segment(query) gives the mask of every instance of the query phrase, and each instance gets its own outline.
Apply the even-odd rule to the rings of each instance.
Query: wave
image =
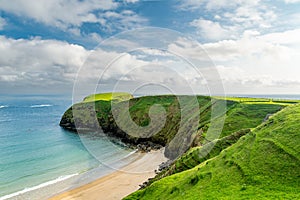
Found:
[[[40,104],[38,105],[33,105],[29,107],[33,108],[37,108],[46,107],[50,107],[54,105],[48,104]]]
[[[20,191],[10,194],[0,197],[0,200],[5,200],[10,198],[15,197],[22,194],[35,190],[51,185],[65,180],[75,176],[79,175],[79,173],[77,173],[69,175],[61,176],[53,180],[40,184],[39,185],[28,188],[26,188]]]
[[[14,120],[12,119],[3,119],[5,120],[0,120],[0,124],[2,122],[10,122]]]
[[[3,108],[7,108],[9,106],[4,105],[0,105],[0,109]]]
[[[138,149],[136,149],[130,152],[130,153],[123,157],[123,159],[125,159],[138,152]]]

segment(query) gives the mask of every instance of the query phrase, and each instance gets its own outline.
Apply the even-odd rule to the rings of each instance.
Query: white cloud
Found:
[[[261,2],[261,0],[241,0],[237,1],[225,0],[212,1],[208,0],[206,2],[206,7],[209,11],[210,10],[227,9],[239,7],[248,6],[253,6],[251,7],[258,6]]]
[[[283,32],[273,33],[267,34],[261,37],[263,39],[269,42],[271,42],[275,44],[283,44],[295,46],[300,46],[300,36],[299,38],[300,33],[300,29],[295,29],[293,30],[288,30]]]
[[[285,0],[285,3],[289,3],[287,4],[292,3],[300,3],[300,0]]]
[[[236,40],[226,40],[213,43],[209,43],[203,44],[203,47],[214,60],[221,61],[236,60],[241,59],[245,59],[245,57],[254,58],[262,58],[264,59],[269,58],[270,60],[275,59],[279,59],[282,61],[289,61],[291,57],[298,53],[300,46],[300,41],[299,37],[297,37],[300,33],[300,29],[295,29],[297,30],[292,30],[283,32],[260,35],[256,32],[250,33],[245,33],[242,39]]]
[[[196,31],[205,39],[212,41],[216,41],[220,40],[225,39],[241,38],[244,31],[249,30],[259,30],[260,32],[267,31],[276,22],[277,16],[275,13],[275,8],[266,4],[266,3],[259,0],[245,0],[235,1],[225,0],[215,1],[202,0],[198,1],[182,1],[181,6],[178,8],[185,10],[201,11],[200,13],[207,12],[209,15],[213,14],[214,18],[204,18],[202,13],[201,17],[194,19],[190,24],[191,26],[196,27]]]
[[[122,28],[126,28],[131,27],[140,23],[145,22],[145,19],[132,12],[132,13],[125,12],[117,13],[113,11],[121,4],[111,0],[86,0],[82,1],[76,0],[50,0],[52,1],[45,0],[41,0],[37,1],[33,0],[20,0],[16,1],[4,0],[0,0],[0,10],[12,13],[19,16],[26,17],[45,24],[51,26],[57,27],[63,30],[68,30],[76,35],[80,34],[77,29],[84,23],[97,23],[105,28],[109,27],[110,29],[115,28],[122,31]],[[118,18],[123,20],[116,25],[114,27],[111,21],[117,14]]]
[[[277,17],[272,7],[269,7],[261,3],[261,4],[240,5],[232,12],[225,12],[223,16],[233,24],[238,24],[246,29],[253,28],[270,28]]]
[[[241,5],[256,5],[261,1],[259,0],[238,0],[240,1],[224,0],[213,1],[207,0],[183,0],[179,6],[178,7],[179,9],[188,10],[193,10],[202,9],[213,10],[226,9],[233,8],[237,7]]]
[[[286,69],[281,69],[281,74],[282,75],[278,76],[278,71],[279,66],[275,66],[271,67],[267,66],[267,69],[277,71],[276,73],[267,73],[261,66],[260,70],[255,73],[250,69],[250,66],[236,66],[232,67],[228,66],[217,66],[218,71],[222,78],[226,93],[231,94],[299,94],[300,90],[300,82],[299,77],[294,77],[286,76],[288,73],[284,70],[291,70],[295,67],[290,67]],[[252,68],[256,68],[253,65]],[[254,69],[257,70],[258,68]]]
[[[38,38],[34,38],[30,40],[18,39],[18,40],[7,38],[3,36],[0,36],[1,45],[0,48],[0,78],[1,84],[8,84],[15,87],[31,86],[40,87],[47,87],[58,84],[66,85],[71,84],[75,76],[77,70],[83,63],[88,53],[83,47],[54,40],[42,40]]]
[[[299,28],[300,26],[300,13],[296,11],[297,12],[291,13],[287,13],[281,14],[280,19],[282,20],[278,20],[276,26],[282,28],[280,29],[284,28],[284,30],[295,29]]]
[[[235,32],[232,30],[230,30],[235,28],[233,27],[225,27],[221,26],[219,22],[215,22],[208,20],[206,20],[201,18],[199,19],[194,20],[189,24],[192,26],[197,28],[198,32],[198,34],[206,39],[213,40],[219,40],[231,38],[235,38],[237,36],[234,36]]]
[[[0,18],[0,30],[3,30],[4,27],[7,23],[5,19],[1,17]]]
[[[37,88],[58,88],[68,90],[72,86],[78,70],[83,66],[77,78],[78,82],[91,84],[91,90],[84,90],[86,95],[93,92],[100,78],[104,86],[99,89],[114,90],[113,86],[118,83],[123,90],[130,90],[148,82],[155,83],[166,88],[178,89],[177,93],[189,91],[186,88],[191,87],[198,92],[200,88],[217,75],[207,64],[211,64],[208,55],[215,62],[228,93],[251,93],[264,92],[274,93],[278,92],[295,93],[300,92],[300,69],[298,65],[300,61],[300,50],[299,29],[279,33],[263,34],[252,31],[245,32],[240,40],[227,40],[211,43],[200,44],[195,41],[192,42],[184,38],[180,38],[175,42],[169,45],[167,49],[170,52],[154,49],[141,49],[134,52],[120,53],[112,50],[112,46],[103,46],[107,49],[87,50],[80,46],[54,40],[43,40],[39,38],[26,39],[12,39],[0,36],[0,76],[1,92],[6,88],[29,88],[33,91]],[[202,68],[198,68],[201,74],[187,63],[183,58],[190,58],[200,61]],[[112,45],[124,43],[133,48],[137,45],[133,36],[132,40],[120,39],[115,41]],[[175,52],[178,57],[171,53]]]
[[[148,82],[163,86],[162,88],[170,88],[174,91],[179,88],[182,92],[189,90],[184,87],[189,87],[190,83],[195,82],[195,74],[187,64],[177,59],[165,59],[165,57],[171,57],[172,55],[160,50],[148,49],[142,49],[137,52],[129,53],[121,53],[104,49],[86,50],[81,46],[55,40],[43,40],[39,38],[23,39],[13,39],[0,36],[0,76],[1,92],[20,92],[26,89],[32,92],[40,91],[49,92],[49,90],[71,91],[74,81],[79,82],[85,96],[93,92],[97,84],[105,84],[105,90],[113,90],[118,83],[122,90],[132,90],[141,85]],[[199,84],[197,81],[197,88]]]
[[[22,0],[16,1],[2,0],[0,3],[0,8],[5,11],[13,13],[20,16],[26,16],[35,20],[46,24],[59,27],[65,27],[70,25],[79,26],[84,22],[97,22],[97,17],[92,12],[99,9],[102,10],[107,10],[115,8],[118,5],[111,0],[103,1],[99,2],[91,0],[87,1],[83,1],[71,0],[67,2],[63,0],[54,0],[50,1],[44,0],[37,1],[33,0]]]
[[[99,34],[95,33],[91,33],[87,35],[94,41],[99,42],[101,42],[103,40],[101,36]]]
[[[198,9],[204,5],[206,1],[207,0],[187,0],[183,1],[180,1],[180,4],[178,5],[177,6],[178,9],[185,10],[193,10]]]
[[[105,23],[102,23],[102,28],[107,29],[107,31],[111,32],[112,31],[115,29],[120,30],[126,30],[130,29],[134,27],[136,28],[141,27],[141,26],[146,24],[148,20],[142,17],[141,17],[134,12],[129,10],[125,10],[121,12],[108,11],[104,13],[100,13],[104,20],[105,18]]]
[[[140,1],[138,0],[124,0],[124,2],[129,3],[136,3]]]
[[[227,40],[211,43],[207,43],[200,45],[194,44],[181,38],[173,44],[169,45],[169,50],[174,50],[190,57],[208,59],[203,52],[204,48],[208,55],[218,66],[217,68],[223,80],[228,93],[260,93],[264,92],[273,93],[300,93],[300,69],[298,65],[300,62],[300,41],[298,35],[300,34],[299,29],[282,32],[260,35],[256,32],[245,33],[241,39],[235,40]]]

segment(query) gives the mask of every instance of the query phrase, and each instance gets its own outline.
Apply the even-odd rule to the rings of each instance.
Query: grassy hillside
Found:
[[[128,100],[133,98],[133,96],[131,94],[123,92],[116,92],[112,93],[107,93],[93,94],[88,96],[84,98],[83,102],[88,102],[101,101],[99,100],[105,101],[109,101],[113,100],[122,101]]]
[[[144,142],[151,142],[165,146],[178,134],[179,130],[184,134],[190,130],[190,124],[191,120],[196,120],[200,113],[200,118],[198,126],[193,135],[189,137],[195,147],[211,141],[206,138],[207,131],[211,125],[212,109],[212,105],[216,110],[225,102],[227,105],[227,115],[221,137],[226,136],[245,128],[253,128],[260,124],[267,114],[275,113],[283,107],[281,104],[258,104],[260,103],[246,104],[229,100],[212,100],[211,97],[203,96],[198,96],[197,99],[200,109],[192,103],[194,97],[190,96],[178,96],[185,105],[185,106],[180,105],[177,96],[170,95],[156,96],[150,96],[135,98],[125,101],[108,101],[104,100],[92,101],[88,101],[94,98],[93,95],[88,97],[82,102],[74,105],[65,112],[61,120],[60,125],[65,128],[74,131],[82,130],[89,131],[95,131],[100,126],[105,133],[112,136],[120,138],[123,142],[137,144]],[[149,109],[154,105],[159,104],[166,110],[166,122],[157,134],[151,135],[154,131],[150,128],[143,132],[139,129],[130,129],[130,131],[122,130],[116,122],[111,109],[112,103],[118,114],[118,120],[123,122],[123,125],[130,128],[131,120],[137,125],[141,127],[147,127],[151,122],[149,115]],[[180,142],[174,144],[168,149],[172,149],[166,154],[172,157],[177,155],[171,155],[173,149],[178,149],[178,145],[184,145]],[[129,103],[129,110],[130,116],[129,119],[122,109]],[[152,123],[155,124],[165,119],[160,117],[159,112],[154,114],[157,121]],[[96,98],[102,98],[110,96],[109,94],[99,94]],[[75,120],[72,115],[77,112]],[[184,109],[184,114],[181,113]]]
[[[193,168],[167,177],[153,183],[145,189],[138,191],[124,199],[300,199],[300,132],[300,105],[297,104],[286,108],[272,117],[267,121],[243,137],[236,143],[224,150],[218,155],[205,161]]]
[[[262,104],[255,102],[251,103],[253,104],[242,103],[236,104],[236,106],[232,109],[231,109],[227,112],[227,116],[222,133],[220,137],[223,137],[228,135],[239,130],[246,128],[254,128],[262,123],[263,119],[269,114],[272,114],[277,112],[282,109],[283,106],[279,104]]]
[[[98,122],[104,132],[110,135],[118,137],[124,140],[123,141],[137,144],[141,142],[148,141],[163,145],[168,144],[174,137],[178,131],[180,125],[181,117],[181,110],[177,97],[172,95],[166,95],[164,96],[150,96],[131,99],[127,101],[113,103],[115,106],[116,112],[119,113],[118,118],[129,126],[130,122],[127,123],[127,116],[122,113],[123,112],[122,108],[129,104],[129,110],[130,116],[134,123],[141,127],[145,127],[150,124],[149,110],[153,105],[158,104],[164,108],[166,112],[166,123],[158,133],[149,137],[134,137],[135,132],[129,135],[119,128],[112,113],[110,101],[105,101],[85,102],[76,104],[69,108],[64,114],[61,120],[60,125],[65,128],[71,130],[76,131],[76,129],[84,129],[92,131],[97,128]],[[197,99],[201,108],[201,114],[203,117],[201,122],[209,120],[211,113],[211,97],[199,96]],[[197,108],[192,106],[192,107],[186,109],[190,112],[181,119],[189,119],[195,118]],[[188,103],[193,97],[181,97]],[[214,103],[224,102],[224,100],[219,100]],[[74,111],[76,114],[76,119],[73,118]],[[158,112],[157,120],[161,120]]]
[[[171,166],[159,173],[152,179],[146,184],[149,185],[156,181],[161,179],[167,176],[184,171],[190,169],[191,169],[203,162],[220,154],[220,152],[238,141],[240,137],[244,136],[250,132],[250,129],[243,129],[241,130],[236,132],[228,136],[224,137],[220,139],[216,139],[204,145],[191,148],[179,158],[175,160],[175,161]]]
[[[272,104],[276,104],[287,105],[300,103],[300,100],[292,99],[277,99],[263,98],[259,98],[241,97],[214,97],[218,99],[219,99],[235,101],[242,103],[246,103],[251,104],[251,103]]]
[[[234,101],[236,103],[228,104],[228,108],[225,119],[223,128],[219,138],[222,138],[231,134],[239,131],[243,129],[254,128],[261,124],[267,115],[271,115],[277,112],[282,109],[286,105],[278,104],[260,104],[260,100],[255,103],[253,99],[251,104],[240,102]],[[210,123],[206,123],[203,127],[203,132],[196,138],[194,142],[194,146],[200,146],[206,143],[212,141],[207,141],[206,132],[209,127]]]

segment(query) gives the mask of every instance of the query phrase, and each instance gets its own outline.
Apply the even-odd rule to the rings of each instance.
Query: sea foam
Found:
[[[0,200],[5,200],[10,198],[15,197],[22,194],[32,191],[48,186],[65,180],[75,176],[79,175],[79,173],[77,173],[69,175],[61,176],[53,180],[40,184],[39,185],[28,188],[26,188],[20,191],[10,194],[0,197]]]
[[[46,104],[41,104],[39,105],[33,105],[29,107],[33,108],[37,108],[46,107],[50,107],[54,105]]]

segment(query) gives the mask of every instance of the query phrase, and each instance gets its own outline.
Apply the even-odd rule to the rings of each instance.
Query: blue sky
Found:
[[[298,66],[300,45],[300,0],[278,0],[274,1],[246,0],[233,1],[227,0],[210,1],[206,0],[172,0],[168,1],[152,0],[126,0],[122,1],[106,0],[101,1],[91,0],[55,0],[51,1],[43,0],[38,1],[30,0],[0,0],[0,82],[2,86],[0,93],[60,93],[71,92],[77,73],[93,50],[100,43],[125,31],[146,27],[156,27],[165,28],[180,32],[181,36],[169,41],[163,48],[173,52],[180,53],[182,57],[196,58],[202,55],[199,46],[209,55],[223,83],[224,91],[229,94],[240,93],[251,94],[279,93],[283,94],[300,93],[300,70]],[[114,40],[120,47],[112,49],[99,47],[101,51],[107,53],[107,57],[123,53],[127,53],[130,58],[121,62],[133,66],[148,66],[143,70],[131,76],[125,74],[127,78],[126,88],[134,88],[137,84],[138,77],[150,77],[149,65],[166,65],[170,68],[176,68],[177,64],[165,59],[156,59],[148,52],[148,60],[135,53],[124,52],[121,46],[137,47],[142,44],[143,37],[127,37],[120,41]],[[162,84],[170,80],[162,69],[157,82]],[[129,73],[120,66],[112,71],[114,79],[119,79],[114,74]],[[161,36],[157,33],[153,34],[161,43],[169,36]],[[185,75],[187,80],[197,80],[187,75],[192,73],[178,68]],[[110,90],[111,86],[103,88],[96,88],[101,91]],[[184,37],[193,39],[185,40]],[[94,75],[99,78],[99,74]]]

